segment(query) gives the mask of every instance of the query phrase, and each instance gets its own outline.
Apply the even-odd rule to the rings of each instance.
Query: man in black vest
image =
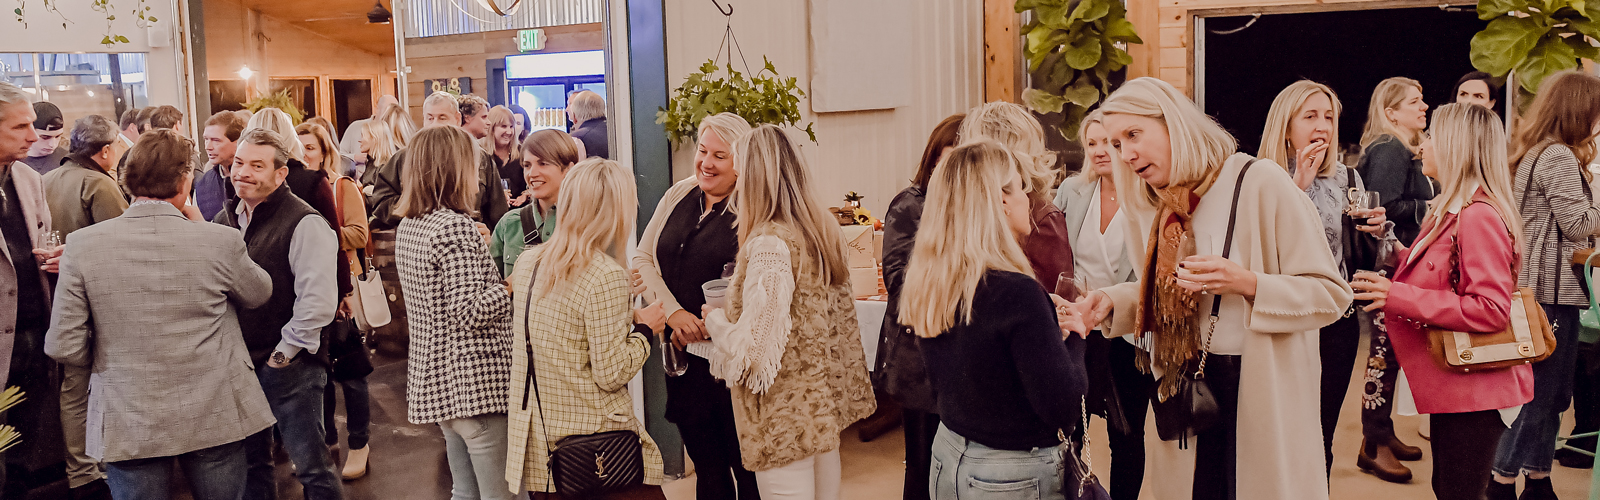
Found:
[[[322,329],[331,323],[338,305],[336,274],[337,237],[325,219],[308,204],[292,194],[284,182],[288,175],[288,151],[280,134],[262,129],[251,129],[238,139],[230,175],[238,199],[230,200],[213,221],[243,230],[249,256],[272,276],[272,297],[261,307],[240,310],[237,315],[260,383],[277,420],[276,428],[291,459],[307,500],[341,499],[341,484],[324,442],[322,397],[327,382],[325,350],[320,350]],[[272,456],[272,434],[269,429],[249,437],[245,443],[249,474],[244,499],[269,500],[276,498]]]

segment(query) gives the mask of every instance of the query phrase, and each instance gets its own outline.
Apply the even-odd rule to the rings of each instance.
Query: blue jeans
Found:
[[[367,378],[363,377],[344,381],[330,379],[324,394],[324,416],[325,440],[327,445],[334,446],[339,443],[338,432],[335,422],[335,414],[336,404],[335,387],[342,387],[345,395],[345,405],[347,412],[346,429],[348,433],[348,450],[354,450],[366,447],[370,437],[370,404]]]
[[[515,497],[505,477],[508,448],[508,420],[506,414],[488,414],[465,418],[446,420],[438,423],[445,439],[447,459],[452,478],[451,500],[510,500]]]
[[[1560,415],[1568,406],[1572,396],[1573,374],[1578,355],[1579,308],[1575,306],[1540,304],[1554,327],[1557,348],[1547,359],[1533,364],[1535,391],[1533,400],[1523,406],[1516,420],[1500,437],[1492,471],[1503,477],[1515,477],[1523,473],[1548,473],[1551,469],[1557,435],[1560,429]]]
[[[113,497],[119,500],[166,500],[170,498],[169,492],[174,460],[182,467],[194,500],[240,500],[246,480],[246,465],[242,440],[173,456],[138,459],[107,463],[107,482]]]
[[[953,432],[941,423],[934,439],[930,469],[930,497],[937,500],[950,500],[961,498],[1032,500],[1048,499],[1064,500],[1061,477],[1062,455],[1059,448],[1053,447],[1028,450],[998,450],[971,441]]]
[[[275,427],[295,468],[295,475],[303,486],[305,500],[337,500],[342,498],[341,481],[324,442],[323,415],[323,395],[327,381],[326,368],[310,360],[311,353],[302,353],[281,369],[262,364],[255,370],[277,423]],[[245,451],[249,469],[245,498],[252,500],[274,500],[276,496],[273,456],[273,429],[268,428],[245,439]]]

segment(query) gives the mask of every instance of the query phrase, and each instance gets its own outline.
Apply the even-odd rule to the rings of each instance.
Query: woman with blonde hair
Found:
[[[1600,228],[1600,208],[1596,207],[1589,185],[1593,178],[1588,167],[1596,155],[1596,124],[1600,122],[1600,77],[1571,70],[1546,77],[1527,115],[1519,121],[1513,144],[1514,197],[1523,223],[1527,252],[1522,256],[1519,286],[1531,287],[1555,330],[1556,350],[1548,359],[1533,365],[1536,394],[1501,439],[1494,468],[1495,482],[1488,488],[1489,500],[1515,498],[1516,476],[1528,475],[1522,499],[1555,499],[1549,476],[1563,413],[1573,397],[1573,376],[1579,353],[1578,329],[1580,309],[1588,304],[1583,278],[1568,264],[1577,250],[1593,247],[1593,237]]]
[[[1062,211],[1052,203],[1050,190],[1058,181],[1053,165],[1055,156],[1045,149],[1044,129],[1028,110],[1017,104],[1004,102],[991,102],[971,109],[962,123],[959,134],[964,142],[987,138],[1011,148],[1021,164],[1025,187],[1029,195],[1033,230],[1020,241],[1037,280],[1048,290],[1053,290],[1059,275],[1074,276],[1073,253]]]
[[[509,277],[521,253],[526,249],[550,240],[558,225],[558,201],[565,172],[582,159],[569,135],[558,130],[546,129],[531,133],[521,146],[519,166],[532,201],[519,209],[507,211],[494,225],[490,242],[490,254],[503,275]]]
[[[662,302],[672,345],[684,359],[683,373],[666,378],[667,398],[665,418],[676,425],[696,472],[696,498],[753,500],[759,497],[756,477],[741,462],[738,436],[728,386],[712,377],[708,360],[682,352],[687,345],[708,340],[700,311],[706,300],[702,284],[722,278],[725,265],[736,260],[739,245],[732,199],[739,177],[734,167],[737,144],[751,129],[743,117],[730,113],[721,113],[703,118],[698,129],[693,178],[678,182],[663,196],[639,240],[633,260],[636,286],[644,286],[646,294]]]
[[[1392,279],[1373,273],[1357,273],[1353,285],[1359,292],[1355,299],[1372,301],[1365,309],[1383,310],[1398,369],[1403,369],[1407,390],[1400,392],[1401,405],[1431,417],[1433,467],[1432,488],[1440,500],[1484,500],[1496,449],[1507,422],[1535,395],[1534,367],[1525,364],[1503,369],[1464,373],[1446,369],[1430,348],[1429,326],[1464,332],[1498,332],[1509,323],[1523,242],[1523,227],[1516,211],[1502,123],[1492,111],[1477,104],[1456,103],[1442,106],[1435,114],[1431,137],[1419,145],[1423,172],[1439,182],[1441,192],[1424,216],[1421,235],[1410,248],[1397,247],[1398,267]]]
[[[507,398],[511,360],[510,318],[512,309],[507,289],[489,257],[485,238],[479,234],[470,215],[479,190],[477,148],[470,136],[458,127],[432,127],[419,132],[409,149],[411,161],[402,173],[403,193],[394,211],[402,219],[397,229],[395,257],[409,321],[410,341],[407,384],[407,420],[414,424],[437,424],[443,433],[452,481],[452,498],[506,500],[515,497],[505,481],[507,468]]]
[[[508,205],[513,208],[522,206],[530,196],[527,192],[527,184],[522,172],[521,157],[517,150],[520,143],[516,136],[514,117],[509,109],[503,106],[495,106],[488,111],[488,134],[483,140],[484,151],[489,152],[508,199]]]
[[[734,166],[739,176],[735,208],[740,246],[726,308],[703,307],[705,324],[714,348],[710,358],[710,372],[730,387],[743,464],[755,474],[762,499],[838,499],[841,474],[839,455],[841,430],[874,412],[876,405],[867,375],[840,229],[836,220],[812,198],[809,168],[789,137],[780,128],[769,124],[758,127],[738,142]]]
[[[369,122],[363,127],[358,143],[359,151],[365,158],[362,169],[358,175],[364,186],[371,186],[380,170],[387,165],[403,146],[399,142],[393,128],[389,123],[382,120],[374,120]]]
[[[1103,123],[1103,114],[1098,109],[1087,115],[1079,127],[1079,141],[1085,149],[1086,164],[1079,173],[1062,181],[1053,203],[1062,210],[1070,243],[1075,248],[1073,269],[1085,288],[1089,290],[1137,280],[1125,242],[1128,216],[1118,203],[1112,156],[1114,152]],[[1110,339],[1096,327],[1087,338],[1084,362],[1090,382],[1087,403],[1089,413],[1106,417],[1112,468],[1106,485],[1113,500],[1136,500],[1141,490],[1145,471],[1145,422],[1153,381],[1135,366],[1135,343]]]
[[[1301,79],[1278,93],[1269,111],[1258,152],[1260,156],[1286,167],[1297,186],[1304,191],[1316,208],[1328,245],[1345,281],[1357,270],[1374,270],[1383,259],[1370,250],[1389,247],[1360,234],[1363,230],[1379,239],[1394,239],[1381,207],[1359,221],[1351,216],[1351,193],[1366,190],[1360,175],[1337,159],[1338,123],[1343,108],[1335,92],[1324,84]],[[1375,318],[1352,307],[1340,319],[1322,329],[1319,342],[1322,371],[1321,382],[1321,423],[1327,470],[1331,471],[1333,437],[1355,364],[1363,321],[1381,334],[1381,316]],[[1406,471],[1398,462],[1389,442],[1367,442],[1361,449],[1358,464],[1364,470],[1374,470],[1380,477],[1395,468]],[[1415,460],[1420,457],[1407,455],[1399,458]]]
[[[345,329],[346,339],[330,339],[329,354],[333,364],[324,398],[324,425],[326,442],[332,450],[337,450],[339,441],[335,418],[336,400],[335,387],[343,387],[347,412],[348,452],[342,472],[344,479],[357,479],[365,474],[369,450],[367,446],[369,440],[370,410],[366,372],[351,372],[345,368],[349,366],[371,367],[362,334],[352,327]],[[357,182],[337,172],[342,159],[328,129],[317,123],[305,122],[295,128],[305,148],[304,155],[310,168],[323,171],[328,178],[334,193],[338,216],[338,230],[340,249],[352,272],[352,278],[357,278],[368,269],[359,255],[367,247],[370,235],[364,199]],[[348,315],[341,314],[337,321],[350,322]]]
[[[898,319],[916,333],[931,384],[938,396],[939,428],[933,445],[929,481],[930,497],[941,499],[969,497],[997,491],[1030,491],[1034,498],[1063,498],[1062,466],[1069,459],[1061,452],[1062,433],[1071,433],[1083,419],[1080,406],[1088,382],[1083,367],[1083,338],[1065,330],[1086,333],[1082,321],[1069,307],[1068,318],[1059,317],[1055,304],[1066,305],[1037,286],[1017,238],[1033,230],[1021,163],[1007,147],[988,139],[961,145],[945,154],[929,183],[923,222],[940,230],[919,232],[911,256]]]
[[[505,477],[513,490],[534,492],[537,499],[546,497],[540,493],[560,493],[550,470],[550,451],[565,437],[628,430],[636,434],[643,452],[643,484],[624,491],[609,492],[601,498],[662,498],[662,456],[642,423],[636,419],[626,383],[641,370],[650,354],[650,338],[666,326],[660,301],[641,309],[632,308],[628,275],[617,259],[633,231],[637,200],[632,173],[610,160],[589,160],[572,167],[565,180],[569,188],[561,191],[559,205],[569,208],[552,239],[520,256],[510,280],[516,298],[514,306],[511,399],[522,403],[511,408],[510,446]]]
[[[1387,219],[1393,222],[1394,236],[1402,243],[1412,243],[1418,236],[1422,219],[1434,194],[1433,184],[1422,172],[1416,149],[1425,136],[1428,105],[1422,101],[1422,87],[1415,81],[1401,76],[1382,80],[1373,92],[1361,141],[1362,153],[1356,169],[1365,181],[1367,189],[1378,193]],[[1411,479],[1412,473],[1399,460],[1421,460],[1422,450],[1399,440],[1394,431],[1393,412],[1398,371],[1381,314],[1374,314],[1377,329],[1372,330],[1363,385],[1362,426],[1365,443],[1358,457],[1358,467],[1386,481],[1404,483]]]
[[[1352,294],[1334,262],[1313,205],[1280,165],[1238,153],[1235,139],[1168,83],[1149,77],[1129,81],[1102,104],[1103,123],[1118,154],[1114,156],[1118,200],[1131,218],[1127,240],[1140,280],[1094,290],[1081,303],[1090,326],[1109,319],[1109,336],[1135,335],[1151,347],[1138,353],[1138,366],[1155,374],[1157,423],[1177,421],[1180,425],[1158,425],[1163,441],[1150,444],[1151,467],[1171,475],[1152,485],[1155,499],[1328,499],[1328,485],[1319,448],[1319,372],[1315,331],[1337,320],[1349,306]],[[1201,370],[1219,409],[1213,426],[1193,430],[1182,412],[1163,404]]]
[[[304,147],[299,140],[295,130],[293,121],[288,114],[279,109],[270,107],[257,110],[246,123],[245,130],[260,128],[272,131],[284,138],[286,146],[290,148],[289,153],[291,157],[304,163]]]

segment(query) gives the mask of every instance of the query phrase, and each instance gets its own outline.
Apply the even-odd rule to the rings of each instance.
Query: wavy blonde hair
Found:
[[[1315,168],[1320,176],[1331,175],[1338,161],[1335,157],[1339,154],[1338,121],[1342,114],[1342,105],[1335,92],[1326,85],[1308,80],[1300,80],[1283,89],[1274,100],[1268,114],[1257,156],[1273,161],[1287,169],[1295,152],[1289,141],[1289,129],[1300,110],[1310,98],[1318,94],[1325,95],[1329,98],[1334,115],[1334,124],[1329,133],[1329,149]]]
[[[1421,141],[1421,131],[1408,134],[1401,132],[1395,124],[1385,116],[1385,110],[1396,108],[1405,100],[1406,91],[1413,88],[1421,92],[1423,87],[1415,80],[1403,77],[1392,77],[1382,81],[1375,87],[1368,107],[1367,118],[1360,141],[1360,148],[1364,152],[1369,145],[1378,141],[1383,135],[1389,135],[1398,139],[1409,149],[1415,151]]]
[[[1073,177],[1081,178],[1086,182],[1093,182],[1099,180],[1100,174],[1094,170],[1091,164],[1092,159],[1087,152],[1088,130],[1090,125],[1099,125],[1103,127],[1104,113],[1098,107],[1085,116],[1079,127],[1078,142],[1085,147],[1084,164]],[[1110,156],[1117,156],[1115,150],[1111,150]]]
[[[916,239],[907,266],[918,271],[907,274],[900,300],[898,322],[912,328],[920,338],[934,338],[957,325],[971,323],[974,293],[985,273],[991,270],[1008,271],[1032,276],[1033,272],[1004,215],[1003,196],[1013,192],[1011,178],[1022,175],[1022,163],[1010,149],[990,139],[961,144],[947,153],[934,170],[927,187],[922,220],[923,227],[939,229],[920,232]]]
[[[958,134],[962,141],[974,141],[985,138],[993,140],[1011,149],[1022,167],[1024,183],[1028,193],[1047,199],[1056,185],[1055,158],[1046,148],[1043,128],[1030,112],[1018,104],[1006,102],[990,102],[971,109],[963,120]]]
[[[1103,115],[1125,114],[1155,119],[1164,123],[1170,142],[1169,184],[1178,185],[1197,185],[1212,176],[1214,171],[1220,170],[1228,157],[1237,152],[1237,143],[1234,137],[1203,112],[1181,92],[1165,81],[1149,77],[1143,77],[1130,81],[1106,99],[1101,108]],[[1113,174],[1121,206],[1151,213],[1159,203],[1155,190],[1134,173],[1123,161],[1120,154],[1113,154]]]
[[[372,157],[374,162],[366,168],[380,168],[388,164],[403,145],[397,144],[396,135],[388,122],[381,120],[373,120],[366,123],[362,130],[363,137],[367,145],[367,154]]]
[[[386,122],[389,126],[392,136],[392,141],[397,148],[404,148],[416,134],[419,129],[407,111],[398,104],[390,104],[377,115],[379,121]]]
[[[431,127],[418,133],[408,151],[401,174],[402,192],[394,210],[395,215],[404,218],[421,217],[436,210],[446,209],[472,216],[476,213],[475,203],[479,186],[478,171],[478,156],[480,152],[470,135],[458,127]]]
[[[541,245],[531,260],[537,278],[532,287],[542,296],[555,292],[557,287],[568,283],[585,271],[596,252],[605,253],[620,262],[633,229],[637,212],[637,196],[633,174],[615,161],[593,158],[575,164],[564,176],[557,204],[562,212],[551,240]]]
[[[1434,158],[1440,190],[1425,218],[1439,221],[1455,201],[1469,204],[1474,192],[1468,190],[1474,183],[1482,189],[1498,212],[1513,238],[1515,255],[1522,255],[1523,241],[1522,221],[1514,204],[1513,189],[1507,153],[1507,140],[1502,122],[1493,111],[1476,104],[1452,103],[1435,109],[1430,135],[1434,144],[1426,153]],[[1434,229],[1417,241],[1432,241],[1438,237],[1439,224],[1434,224]]]
[[[729,153],[736,160],[739,156],[741,140],[751,132],[752,126],[742,117],[736,114],[728,112],[723,112],[703,118],[697,130],[696,142],[698,148],[698,142],[708,131],[717,134],[729,147]],[[727,199],[727,208],[737,210],[739,199],[736,179],[736,188]]]
[[[838,220],[819,205],[812,194],[809,166],[792,141],[779,127],[764,123],[739,140],[734,158],[739,177],[735,190],[742,201],[735,207],[738,241],[742,247],[754,229],[769,224],[789,226],[806,248],[790,249],[794,255],[820,254],[823,273],[827,273],[824,282],[831,286],[849,286],[849,276]]]
[[[255,112],[248,121],[245,127],[246,131],[259,128],[271,131],[281,136],[290,156],[304,164],[304,146],[299,140],[292,120],[284,111],[271,107],[261,109]]]

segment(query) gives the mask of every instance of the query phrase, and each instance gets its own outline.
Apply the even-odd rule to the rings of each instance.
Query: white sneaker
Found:
[[[357,449],[349,450],[342,472],[342,478],[345,480],[353,480],[362,477],[366,474],[368,457],[370,450],[370,445]]]

